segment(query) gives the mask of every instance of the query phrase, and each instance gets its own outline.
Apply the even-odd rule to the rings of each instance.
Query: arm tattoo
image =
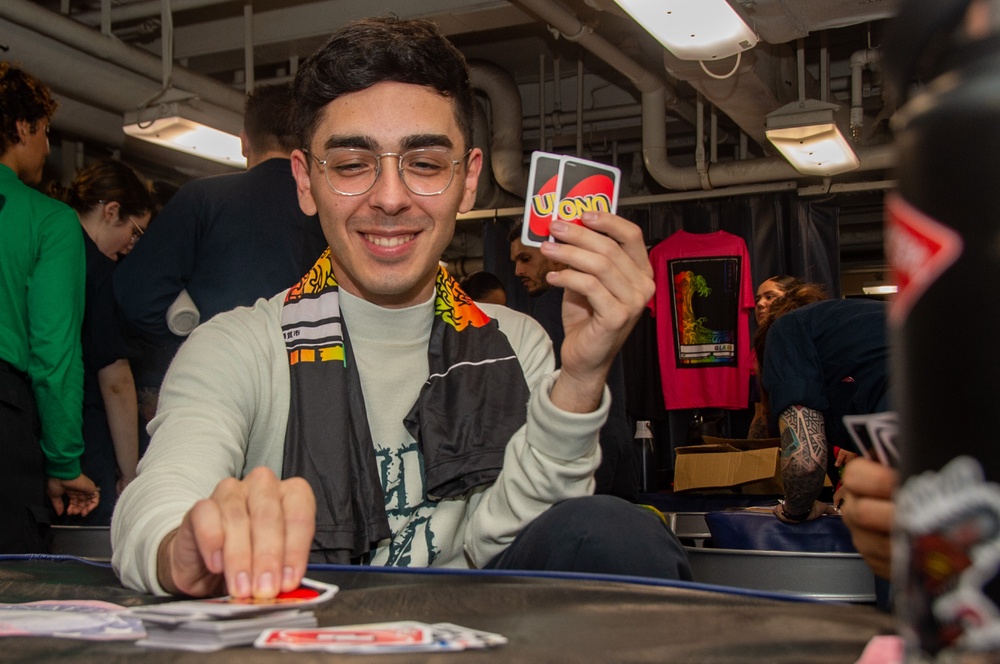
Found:
[[[780,415],[779,422],[781,433],[781,466],[785,495],[785,512],[793,514],[803,513],[809,510],[822,489],[826,470],[828,450],[822,413],[802,406],[791,406]]]

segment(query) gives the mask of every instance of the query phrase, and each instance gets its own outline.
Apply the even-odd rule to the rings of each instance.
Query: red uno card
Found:
[[[299,651],[312,650],[331,652],[360,652],[378,650],[392,650],[433,644],[432,631],[428,625],[416,622],[387,623],[331,627],[283,629],[265,630],[253,644],[258,648],[274,648]]]
[[[620,169],[592,161],[563,156],[558,179],[556,205],[551,218],[578,223],[582,213],[589,211],[601,211],[615,213],[617,209],[619,189]]]
[[[526,246],[538,247],[549,238],[549,227],[554,209],[561,158],[557,155],[536,151],[531,156],[528,188],[526,196],[522,233],[522,243]]]

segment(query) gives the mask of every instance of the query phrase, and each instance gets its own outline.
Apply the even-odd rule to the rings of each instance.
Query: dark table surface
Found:
[[[510,643],[494,650],[369,656],[261,651],[248,646],[204,654],[180,651],[144,649],[129,642],[93,642],[55,638],[7,637],[0,640],[0,661],[111,664],[119,662],[185,663],[334,662],[338,661],[461,662],[702,662],[715,664],[759,662],[799,664],[855,662],[871,636],[893,632],[891,617],[869,606],[808,602],[717,590],[694,584],[667,584],[650,580],[579,575],[536,575],[476,572],[392,571],[376,568],[325,566],[310,569],[309,577],[340,586],[338,595],[316,611],[321,626],[403,620],[453,623],[504,634]],[[20,558],[0,556],[0,602],[8,603],[55,599],[97,599],[130,606],[164,600],[123,588],[109,567],[66,558]]]

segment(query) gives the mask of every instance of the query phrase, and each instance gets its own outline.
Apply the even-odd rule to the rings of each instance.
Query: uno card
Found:
[[[319,651],[336,653],[380,651],[402,651],[408,649],[422,649],[435,644],[430,626],[417,622],[391,622],[385,623],[299,629],[274,629],[263,631],[254,643],[257,648],[303,651]]]
[[[570,157],[562,157],[557,186],[556,206],[551,218],[580,224],[580,216],[586,211],[601,211],[615,213],[617,209],[619,189],[620,170],[614,167],[591,161]]]
[[[540,247],[549,237],[549,227],[554,209],[557,183],[562,159],[557,155],[536,151],[531,156],[528,191],[526,197],[522,231],[522,243],[526,246]]]
[[[229,596],[195,600],[187,600],[135,607],[130,612],[146,621],[163,624],[170,623],[180,623],[198,619],[219,618],[226,618],[287,609],[297,609],[316,606],[330,600],[340,589],[336,586],[307,579],[303,579],[299,588],[291,592],[281,593],[274,598],[265,600],[252,598],[236,598]]]

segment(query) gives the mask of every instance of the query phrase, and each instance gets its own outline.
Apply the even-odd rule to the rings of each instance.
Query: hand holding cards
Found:
[[[540,247],[542,242],[552,239],[548,229],[555,218],[578,223],[583,212],[594,210],[616,213],[618,200],[620,170],[614,167],[574,157],[557,155],[537,151],[532,153],[522,232],[522,243],[527,246]]]

